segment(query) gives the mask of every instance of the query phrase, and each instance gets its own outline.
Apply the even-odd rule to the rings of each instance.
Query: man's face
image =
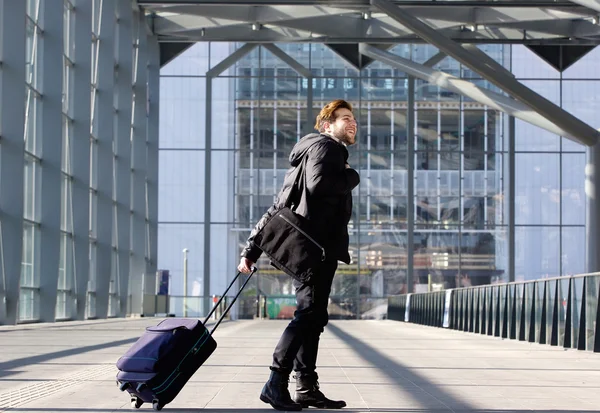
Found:
[[[357,123],[352,112],[345,108],[341,108],[334,111],[335,122],[325,124],[325,131],[335,138],[347,145],[351,145],[355,143],[357,131]]]

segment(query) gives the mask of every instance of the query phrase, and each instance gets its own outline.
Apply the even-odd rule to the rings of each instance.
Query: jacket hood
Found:
[[[290,154],[289,159],[291,165],[295,167],[295,166],[299,165],[303,157],[311,146],[316,142],[323,139],[332,139],[325,135],[315,133],[311,133],[301,138],[299,142],[294,146]]]

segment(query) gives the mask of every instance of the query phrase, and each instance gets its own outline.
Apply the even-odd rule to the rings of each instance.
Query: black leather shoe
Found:
[[[319,389],[318,378],[316,374],[303,376],[296,375],[296,391],[294,396],[294,400],[301,405],[302,408],[307,408],[311,406],[323,409],[340,409],[346,406],[346,402],[342,400],[336,401],[327,398]]]
[[[271,405],[274,409],[284,411],[298,411],[302,410],[302,406],[298,403],[294,402],[291,397],[288,389],[289,375],[275,371],[271,371],[270,378],[263,388],[260,396],[260,400]]]

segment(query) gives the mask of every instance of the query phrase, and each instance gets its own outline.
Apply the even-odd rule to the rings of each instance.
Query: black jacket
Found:
[[[358,173],[353,169],[345,167],[348,157],[348,152],[345,146],[327,135],[321,134],[309,134],[301,139],[292,149],[289,159],[292,166],[286,173],[283,185],[275,202],[257,223],[250,235],[241,255],[248,258],[251,262],[256,262],[262,253],[252,242],[255,235],[265,224],[275,211],[284,206],[293,186],[297,168],[304,156],[308,156],[306,164],[306,183],[301,194],[295,194],[294,205],[290,208],[310,221],[315,231],[312,235],[325,248],[327,255],[349,264],[351,259],[348,252],[349,238],[347,228],[352,212],[352,200],[351,191],[359,184],[360,180]]]

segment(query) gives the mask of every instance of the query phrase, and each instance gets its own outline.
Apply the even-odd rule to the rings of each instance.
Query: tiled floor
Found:
[[[391,321],[332,321],[322,336],[318,370],[322,389],[330,398],[347,400],[346,412],[424,413],[459,412],[493,413],[526,412],[600,412],[600,354],[506,340]],[[128,395],[119,391],[115,383],[115,361],[139,336],[145,327],[157,323],[158,319],[114,320],[0,327],[0,411],[31,412],[110,412],[131,409]],[[256,321],[224,322],[215,335],[219,347],[173,402],[162,411],[207,412],[273,412],[257,398],[268,375],[271,354],[286,321]],[[151,411],[151,406],[145,404],[140,411]]]

